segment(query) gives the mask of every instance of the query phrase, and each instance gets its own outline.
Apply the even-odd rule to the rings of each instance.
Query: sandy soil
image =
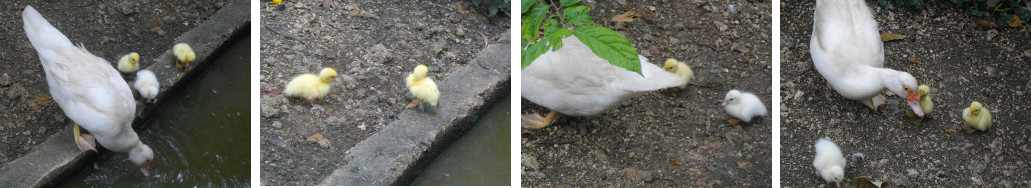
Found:
[[[0,164],[4,164],[28,153],[36,145],[51,135],[65,128],[70,121],[50,97],[44,73],[37,54],[26,37],[22,25],[21,13],[24,6],[31,5],[75,44],[81,43],[93,54],[108,60],[114,65],[120,55],[135,51],[141,55],[140,66],[145,67],[154,64],[153,59],[171,48],[176,37],[207,20],[208,16],[220,9],[226,1],[213,1],[202,3],[179,1],[156,1],[150,0],[145,2],[135,1],[98,3],[94,2],[67,1],[45,2],[23,1],[0,1],[0,27],[5,32],[0,32],[0,63],[0,113],[0,145]],[[161,33],[152,31],[156,27],[160,27]],[[169,66],[175,63],[167,62]]]
[[[290,79],[299,74],[316,72],[325,67],[335,68],[343,82],[334,82],[329,96],[315,102],[327,107],[325,112],[309,110],[310,105],[297,98],[285,98],[280,94],[261,95],[261,153],[260,157],[261,185],[316,185],[340,165],[350,148],[395,120],[405,105],[412,100],[404,86],[404,78],[418,63],[429,66],[431,78],[438,79],[448,76],[453,69],[464,65],[509,27],[509,19],[505,17],[485,17],[466,1],[449,0],[445,1],[359,1],[355,2],[311,1],[290,1],[274,6],[267,1],[261,1],[261,88],[267,90],[282,89]],[[333,144],[325,150],[317,144],[308,142],[306,138],[315,134],[321,134]]]
[[[930,186],[963,187],[979,186],[996,187],[1028,187],[1029,147],[1030,119],[1026,116],[1029,108],[1027,92],[1031,85],[1028,59],[1031,55],[1028,45],[1031,33],[1027,27],[986,29],[973,26],[979,20],[949,8],[929,7],[923,13],[896,9],[875,8],[875,18],[879,23],[880,31],[906,35],[910,38],[885,43],[886,67],[911,73],[920,83],[931,86],[936,108],[933,117],[920,125],[915,125],[907,115],[908,107],[900,97],[884,92],[889,102],[878,111],[874,111],[857,102],[845,99],[827,87],[826,82],[813,67],[808,51],[814,5],[813,1],[787,1],[782,4],[782,15],[799,15],[782,17],[781,78],[782,85],[781,164],[781,178],[783,186],[813,187],[834,185],[824,182],[812,166],[813,145],[818,138],[827,137],[839,144],[846,156],[860,153],[865,157],[848,157],[847,180],[864,177],[874,181],[888,182],[896,186],[926,187]],[[968,135],[963,128],[961,113],[973,100],[986,104],[995,119],[992,129]],[[920,62],[910,63],[909,58]]]
[[[731,186],[769,187],[771,182],[771,122],[768,118],[750,125],[730,125],[725,121],[730,119],[719,105],[728,90],[737,89],[756,93],[767,106],[771,100],[771,4],[767,1],[590,1],[592,18],[598,23],[621,33],[633,43],[640,53],[660,64],[667,58],[676,58],[687,62],[695,71],[696,82],[704,86],[690,86],[685,89],[676,88],[657,91],[624,102],[616,108],[599,115],[587,117],[563,116],[552,126],[542,130],[522,130],[522,187],[641,187]],[[613,23],[610,18],[631,10],[645,13],[639,20],[628,23]],[[547,113],[546,109],[524,99],[522,111]],[[671,159],[681,162],[682,166],[672,164]],[[734,11],[728,8],[733,3]]]

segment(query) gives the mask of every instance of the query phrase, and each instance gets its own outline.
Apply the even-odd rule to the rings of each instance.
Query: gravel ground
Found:
[[[412,99],[405,88],[403,79],[418,64],[426,64],[430,70],[429,76],[438,80],[449,75],[454,69],[464,65],[509,27],[509,19],[482,15],[466,1],[455,0],[435,1],[371,1],[367,0],[342,2],[300,0],[273,5],[267,1],[261,1],[261,88],[267,90],[282,89],[289,80],[299,74],[319,71],[324,67],[336,68],[342,82],[333,82],[332,91],[326,98],[315,101],[326,108],[325,112],[309,110],[310,105],[297,98],[285,98],[280,94],[261,95],[260,159],[261,185],[315,185],[340,165],[351,147],[382,129],[391,121],[397,120],[397,116]],[[310,143],[305,138],[315,134],[321,134],[333,144],[324,150],[318,144]]]
[[[0,1],[0,23],[0,44],[0,104],[0,144],[0,164],[4,164],[26,154],[52,134],[56,133],[67,127],[70,121],[50,97],[44,73],[37,54],[24,34],[21,13],[25,6],[31,5],[75,44],[81,43],[93,54],[108,60],[114,65],[120,55],[135,51],[141,55],[140,66],[145,67],[154,64],[153,59],[171,48],[175,38],[193,27],[206,21],[208,16],[220,9],[226,1],[210,1],[203,3],[180,1],[157,1],[150,0],[143,2],[139,1],[113,2],[58,1],[52,2],[18,1]],[[156,27],[160,27],[160,33],[151,30]]]
[[[690,86],[685,89],[674,88],[657,91],[624,102],[619,106],[600,115],[585,117],[563,116],[550,127],[538,130],[522,130],[522,187],[642,187],[730,186],[769,187],[771,182],[771,122],[768,117],[752,125],[728,125],[729,117],[720,105],[726,92],[732,88],[756,93],[766,105],[771,102],[771,6],[769,1],[623,1],[586,1],[592,8],[591,13],[595,22],[621,33],[637,47],[639,53],[661,64],[667,58],[676,58],[687,62],[694,70],[696,79],[691,80],[703,86]],[[643,13],[639,20],[628,23],[613,23],[610,18],[631,10]],[[522,111],[547,113],[546,109],[524,99],[522,103]],[[671,160],[675,160],[683,164],[675,166]]]
[[[873,10],[881,32],[889,32],[910,36],[904,40],[885,42],[886,67],[911,73],[920,83],[930,85],[936,106],[934,116],[920,125],[914,124],[906,113],[909,109],[901,98],[884,91],[888,101],[879,111],[874,111],[857,102],[845,99],[826,86],[826,82],[813,67],[808,52],[812,25],[813,1],[787,1],[782,4],[782,15],[799,15],[781,17],[782,48],[782,70],[781,179],[784,186],[813,187],[833,186],[822,179],[812,166],[813,145],[818,138],[827,137],[839,144],[847,157],[860,152],[864,157],[848,157],[847,180],[864,177],[874,181],[888,182],[896,186],[926,187],[930,186],[961,187],[983,186],[992,187],[1028,187],[1031,177],[1027,170],[1031,162],[1027,157],[1031,152],[1028,143],[1031,128],[1024,126],[1031,123],[1026,115],[1030,106],[1025,92],[1031,87],[1029,59],[1031,52],[1028,48],[1031,37],[1028,27],[1017,28],[1001,27],[993,29],[974,27],[979,20],[951,8],[929,7],[923,13],[877,7]],[[968,134],[963,128],[961,113],[973,101],[979,101],[985,104],[994,117],[992,128],[987,131]],[[907,58],[919,61],[919,64],[910,62]]]

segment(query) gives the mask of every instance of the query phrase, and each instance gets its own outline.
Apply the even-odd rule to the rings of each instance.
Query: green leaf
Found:
[[[570,30],[563,28],[558,28],[556,27],[555,29],[551,29],[550,32],[546,28],[545,37],[551,47],[551,51],[556,51],[562,48],[562,39],[563,39],[573,34],[574,33]]]
[[[570,6],[577,3],[581,1],[582,0],[561,0],[560,3],[561,7],[565,7]]]
[[[526,14],[530,9],[536,2],[536,0],[522,0],[521,5],[521,14]]]
[[[548,9],[547,5],[540,3],[533,6],[527,13],[523,15],[522,31],[521,34],[522,38],[531,41],[537,41],[539,34],[539,28],[541,24],[546,17]]]
[[[565,16],[567,24],[577,24],[590,25],[594,23],[592,19],[588,13],[590,11],[590,7],[586,5],[570,7],[564,9],[563,14]]]
[[[617,32],[610,29],[598,26],[588,25],[583,25],[573,29],[573,34],[596,54],[603,59],[608,60],[610,64],[643,75],[641,72],[640,60],[634,47],[627,39]]]
[[[525,69],[527,67],[538,57],[546,52],[547,52],[548,45],[543,41],[537,42],[529,45],[529,47],[521,53],[521,69]]]

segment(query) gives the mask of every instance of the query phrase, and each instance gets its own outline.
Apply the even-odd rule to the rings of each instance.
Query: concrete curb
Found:
[[[174,67],[174,58],[171,51],[172,44],[168,44],[169,50],[154,59],[150,66],[146,68],[154,72],[161,83],[161,92],[156,98],[164,99],[176,92],[182,86],[177,83],[191,79],[205,70],[218,57],[210,58],[212,54],[219,54],[231,45],[235,38],[249,32],[250,16],[250,1],[244,0],[234,0],[211,16],[209,20],[178,37],[175,41],[190,43],[197,55],[196,61],[188,68],[184,70],[179,70]],[[70,123],[65,129],[49,137],[42,143],[33,148],[31,152],[20,158],[14,160],[0,168],[0,185],[7,187],[50,187],[60,183],[67,176],[75,172],[94,161],[97,155],[92,152],[80,152],[72,139],[72,127]],[[157,104],[146,104],[138,99],[136,117],[133,126],[138,132],[145,121],[146,117],[153,113]],[[129,76],[127,80],[131,86],[134,76]],[[159,157],[154,164],[161,166]]]
[[[511,79],[510,60],[510,30],[500,35],[498,41],[477,54],[476,58],[439,82],[442,95],[438,106],[425,112],[414,110],[406,110],[401,113],[398,120],[390,123],[385,129],[352,147],[345,158],[346,164],[339,167],[329,176],[322,181],[321,185],[409,185],[425,167],[452,141],[458,138],[472,127],[480,114],[489,109],[490,105],[508,93]]]

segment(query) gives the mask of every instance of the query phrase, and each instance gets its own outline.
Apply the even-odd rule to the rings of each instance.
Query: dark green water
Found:
[[[149,170],[151,177],[143,177],[138,168],[129,161],[126,154],[109,152],[102,154],[97,161],[68,178],[60,187],[249,187],[251,165],[250,160],[250,45],[249,36],[244,36],[228,50],[205,72],[197,79],[189,81],[187,87],[167,100],[150,118],[140,134],[141,139],[155,151],[155,158],[152,166]]]
[[[438,185],[499,185],[506,186],[510,184],[511,163],[510,159],[511,155],[510,103],[511,95],[503,98],[478,120],[475,126],[464,135],[446,148],[422,173],[412,184],[429,186]]]

